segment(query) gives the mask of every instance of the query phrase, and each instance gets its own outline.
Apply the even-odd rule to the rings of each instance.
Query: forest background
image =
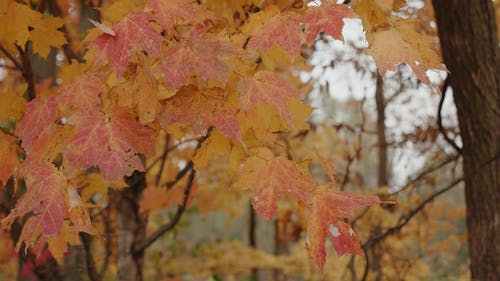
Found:
[[[0,257],[0,279],[10,280],[471,280],[500,280],[498,265],[498,185],[498,94],[499,90],[498,1],[359,0],[355,1],[183,1],[4,0],[0,5],[0,179],[2,227]]]

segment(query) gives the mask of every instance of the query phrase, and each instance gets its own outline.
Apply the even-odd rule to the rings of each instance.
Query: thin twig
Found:
[[[452,182],[446,187],[436,192],[430,196],[415,208],[408,213],[401,216],[399,220],[398,224],[386,230],[386,231],[375,237],[371,238],[362,245],[362,248],[365,249],[369,248],[375,245],[389,236],[399,232],[405,225],[429,203],[433,201],[438,196],[450,190],[454,187],[459,183],[464,180],[463,177]]]
[[[340,188],[341,191],[345,190],[345,187],[349,181],[350,171],[351,164],[352,164],[355,158],[356,157],[351,157],[349,154],[347,161],[345,172]]]
[[[167,133],[165,137],[164,151],[163,154],[161,158],[161,162],[160,167],[155,179],[155,186],[158,186],[160,183],[167,157],[169,152],[169,148],[168,148],[170,141],[170,134]]]
[[[22,72],[23,72],[23,68],[21,64],[16,60],[14,56],[7,51],[2,45],[0,45],[0,49],[9,60],[13,63],[16,68]]]
[[[435,171],[452,162],[458,159],[460,155],[458,154],[448,158],[441,162],[424,170],[411,180],[409,181],[403,186],[398,190],[389,194],[391,196],[400,193],[408,188],[412,185],[419,181],[425,176]]]
[[[460,154],[462,149],[458,146],[456,142],[449,137],[446,131],[443,126],[442,121],[442,110],[447,91],[449,84],[448,78],[447,78],[444,83],[441,93],[441,96],[438,108],[437,117],[437,124],[440,132],[447,143],[449,144]]]
[[[36,96],[35,95],[35,81],[34,74],[31,63],[30,53],[29,51],[30,43],[28,40],[25,45],[23,50],[20,46],[16,45],[16,47],[22,59],[22,63],[23,75],[24,79],[28,82],[28,98],[29,100],[33,100]]]
[[[167,232],[174,228],[180,220],[180,219],[186,208],[189,197],[190,191],[193,184],[196,173],[194,169],[191,169],[191,172],[188,178],[185,188],[183,201],[181,205],[179,205],[175,214],[171,221],[161,227],[156,231],[152,235],[136,244],[133,248],[133,252],[136,254],[141,252],[151,245],[159,238]]]
[[[173,188],[172,187],[176,184],[183,178],[185,174],[192,169],[194,165],[193,161],[189,161],[184,167],[183,169],[178,172],[174,180],[168,182],[163,185],[167,187],[167,189]]]

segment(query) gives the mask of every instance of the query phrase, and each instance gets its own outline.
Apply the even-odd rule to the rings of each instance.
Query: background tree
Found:
[[[439,105],[435,86],[425,72],[429,68],[443,69],[429,22],[433,19],[422,12],[432,9],[401,1],[353,1],[347,5],[301,1],[139,1],[41,1],[28,2],[4,1],[0,7],[0,21],[14,23],[0,28],[2,75],[0,134],[0,154],[5,160],[0,172],[3,196],[2,209],[6,246],[1,265],[19,264],[17,279],[64,280],[93,280],[190,279],[266,279],[355,280],[459,277],[464,271],[439,253],[461,253],[461,218],[461,206],[454,206],[456,192],[441,196],[461,182],[454,168],[458,158],[442,136],[454,137],[454,127],[444,129],[440,122],[445,95]],[[347,85],[354,99],[337,100],[330,82],[314,75],[332,70],[348,62],[367,85],[351,80]],[[431,97],[431,112],[418,124],[404,130],[395,129],[403,123],[395,108],[402,108],[423,93]],[[341,42],[344,18],[362,18],[369,45],[349,47],[352,41]],[[417,156],[419,164],[409,172],[401,172],[401,158],[407,150]],[[311,74],[312,92],[294,75],[308,69],[305,58],[315,67]],[[380,202],[374,197],[350,193],[377,194],[383,199],[398,203],[363,208],[353,214],[352,209]],[[328,45],[340,47],[329,60],[315,55]],[[340,253],[365,254],[367,260],[353,256],[335,257],[329,243]],[[317,109],[308,123],[303,122],[312,110],[302,102],[308,99]],[[247,207],[250,201],[257,215],[273,221],[259,220]],[[335,118],[314,118],[326,112]],[[457,228],[441,227],[442,221]],[[318,95],[326,104],[317,105]]]
[[[472,280],[494,280],[500,278],[499,260],[500,254],[498,235],[500,231],[499,171],[499,143],[500,135],[499,120],[500,112],[498,95],[500,91],[500,55],[498,45],[498,29],[495,17],[494,5],[499,2],[485,1],[433,1],[444,60],[450,71],[449,83],[452,88],[456,103],[461,136],[463,141],[462,155],[465,184],[465,194],[467,209],[467,224]]]

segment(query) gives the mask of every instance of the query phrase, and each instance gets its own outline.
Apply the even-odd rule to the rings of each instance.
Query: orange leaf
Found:
[[[253,51],[258,51],[265,54],[270,47],[274,44],[278,45],[292,57],[296,55],[300,52],[303,39],[298,17],[293,13],[277,14],[262,26],[259,31],[253,34],[248,44],[248,48]]]
[[[105,91],[105,87],[103,81],[98,76],[90,74],[84,74],[73,80],[59,90],[60,95],[57,98],[58,108],[64,113],[71,114],[71,111],[97,107],[100,103],[99,94]]]
[[[0,158],[2,163],[0,166],[0,187],[6,184],[8,180],[14,173],[17,169],[19,167],[20,163],[17,152],[18,152],[18,147],[16,144],[16,138],[0,132]]]
[[[244,110],[248,110],[254,107],[259,102],[264,102],[277,108],[280,115],[290,124],[294,124],[288,106],[288,99],[293,98],[298,98],[298,95],[293,88],[289,87],[285,82],[281,80],[271,71],[258,71],[253,78],[244,78],[238,82],[238,90],[240,93],[240,98],[239,98],[241,106]]]
[[[84,112],[80,112],[76,114],[69,119],[71,123],[75,125],[75,133],[67,139],[65,143],[65,167],[70,173],[74,168],[86,169],[91,166],[96,165],[100,168],[105,180],[112,181],[117,180],[126,175],[130,175],[135,170],[144,171],[143,163],[136,153],[152,154],[152,130],[143,126],[137,122],[132,114],[123,108],[113,107],[106,114],[102,113],[94,109]]]
[[[96,65],[109,64],[109,69],[116,72],[119,78],[125,70],[130,60],[132,55],[140,51],[145,51],[150,55],[156,57],[160,56],[161,41],[162,37],[148,22],[153,19],[151,15],[143,12],[131,12],[119,22],[113,26],[113,30],[116,35],[114,36],[106,33],[102,34],[93,40],[89,47],[95,49],[97,54]]]
[[[33,212],[24,225],[16,247],[19,250],[23,242],[36,248],[40,248],[40,237],[53,237],[59,235],[64,220],[68,215],[68,200],[66,190],[67,186],[65,177],[50,163],[41,163],[36,165],[32,165],[24,171],[27,189],[26,193],[22,195],[15,207],[7,217],[1,223],[10,227],[16,218],[22,217],[28,213]]]
[[[415,31],[411,25],[411,21],[405,20],[403,21],[396,21],[393,28],[386,30],[382,30],[368,34],[367,39],[370,45],[366,52],[370,55],[373,56],[377,64],[380,74],[383,76],[385,72],[395,70],[397,64],[402,63],[408,64],[413,70],[420,81],[426,84],[430,83],[425,70],[432,69],[438,69],[445,70],[441,57],[437,51],[432,46],[432,37],[420,34]]]
[[[170,89],[177,89],[188,83],[189,78],[193,72],[199,77],[206,81],[212,79],[225,83],[228,79],[228,75],[232,68],[226,61],[226,59],[241,54],[241,51],[230,44],[220,40],[213,39],[197,38],[200,36],[195,36],[183,43],[169,48],[164,55],[158,66],[158,70],[164,74],[166,87]]]
[[[318,267],[322,270],[326,259],[325,242],[327,235],[332,241],[335,249],[340,256],[346,253],[364,255],[354,232],[349,225],[339,219],[348,218],[354,215],[354,210],[359,207],[368,206],[380,203],[378,197],[372,196],[359,195],[338,191],[329,186],[319,186],[314,191],[309,202],[305,205],[307,221],[308,220],[306,241],[309,253],[314,260]]]
[[[22,141],[22,146],[28,153],[30,150],[32,145],[38,136],[44,129],[47,126],[54,122],[56,117],[56,99],[54,96],[50,96],[45,99],[38,97],[34,99],[27,104],[26,113],[21,120],[17,128],[17,134]]]
[[[255,210],[265,219],[271,219],[276,212],[276,197],[279,196],[289,194],[299,201],[306,202],[313,187],[312,179],[306,170],[289,160],[283,157],[278,157],[274,158],[272,154],[273,153],[266,149],[258,152],[257,156],[249,157],[246,161],[238,184],[249,189],[253,192],[252,204]]]
[[[236,116],[238,109],[232,103],[229,97],[222,88],[211,88],[200,91],[191,87],[183,87],[176,95],[171,98],[167,99],[162,111],[159,116],[159,121],[162,126],[168,126],[174,124],[180,124],[191,123],[193,130],[196,134],[200,134],[204,130],[211,126],[215,126],[225,135],[236,139],[239,138],[239,124]]]
[[[342,29],[344,24],[343,19],[348,17],[352,17],[354,14],[352,10],[349,6],[342,4],[337,4],[332,2],[319,7],[313,7],[309,8],[303,18],[306,25],[307,44],[313,43],[319,32],[324,32],[336,39],[342,39]]]

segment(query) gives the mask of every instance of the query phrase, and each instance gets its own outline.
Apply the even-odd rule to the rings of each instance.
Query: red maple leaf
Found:
[[[113,26],[114,36],[106,33],[101,34],[91,42],[90,47],[96,51],[96,65],[109,64],[109,69],[116,72],[118,77],[121,77],[127,66],[130,60],[132,55],[138,52],[143,51],[154,57],[160,56],[161,43],[162,37],[148,22],[154,19],[151,14],[142,12],[130,12],[123,19]]]
[[[59,109],[63,112],[68,113],[72,110],[92,108],[97,107],[100,103],[98,96],[100,93],[104,92],[105,88],[103,81],[98,76],[90,74],[84,74],[63,87],[59,91],[59,95],[57,99]]]
[[[38,97],[29,102],[26,109],[27,114],[24,115],[17,128],[17,134],[22,141],[22,146],[26,152],[30,151],[32,145],[38,136],[44,129],[47,126],[54,122],[56,117],[56,112],[57,106],[56,97],[50,96],[44,99]]]
[[[238,55],[242,52],[229,43],[214,39],[199,38],[201,36],[194,36],[181,44],[170,47],[163,56],[158,67],[159,71],[164,74],[166,87],[172,89],[176,89],[186,85],[192,73],[205,80],[212,79],[225,83],[228,78],[228,74],[232,69],[231,65],[226,62],[226,59]]]
[[[303,168],[291,161],[283,157],[272,158],[272,153],[269,151],[264,151],[259,155],[248,158],[241,173],[240,184],[253,192],[252,204],[254,208],[261,217],[265,219],[271,219],[276,212],[277,207],[276,202],[276,197],[288,194],[292,196],[299,201],[306,202],[313,187],[313,182],[308,173]]]
[[[184,87],[174,96],[167,100],[158,119],[162,126],[168,126],[174,124],[180,124],[191,123],[194,133],[199,134],[208,127],[215,126],[225,135],[236,139],[239,138],[239,124],[236,116],[238,109],[230,102],[229,98],[223,89],[217,88],[212,88],[201,91],[197,90],[193,87]]]
[[[355,14],[350,7],[343,4],[329,3],[319,7],[310,7],[302,18],[306,25],[306,30],[305,28],[307,43],[309,44],[313,43],[316,37],[319,32],[324,32],[336,39],[342,39],[342,29],[344,25],[343,19],[347,17],[351,17]]]
[[[273,72],[267,71],[258,71],[253,78],[244,78],[240,80],[237,87],[240,94],[239,98],[241,106],[244,110],[248,110],[254,107],[255,104],[259,102],[264,102],[278,109],[278,111],[285,120],[291,124],[293,124],[291,114],[288,107],[288,99],[293,98],[298,98],[298,93],[275,75]]]
[[[43,237],[54,237],[58,236],[64,220],[68,215],[67,181],[60,171],[51,163],[39,163],[35,165],[29,165],[25,170],[23,167],[27,189],[26,193],[21,196],[15,207],[7,217],[1,223],[10,226],[16,218],[22,217],[29,213],[33,213],[24,224],[17,246],[18,250],[24,241],[29,246],[40,248],[39,241],[44,241]]]
[[[292,57],[296,55],[300,52],[303,39],[300,27],[300,19],[293,13],[286,13],[275,16],[261,27],[257,33],[253,34],[248,44],[249,50],[258,51],[265,54],[270,47],[274,44],[278,45]]]
[[[153,147],[152,130],[138,123],[134,116],[127,109],[116,107],[112,107],[105,113],[95,110],[80,112],[70,118],[70,123],[75,125],[75,133],[67,139],[64,145],[65,156],[64,163],[66,169],[70,172],[75,168],[86,169],[92,166],[97,165],[100,169],[105,179],[111,181],[117,180],[124,176],[129,175],[135,170],[143,171],[144,167],[137,153],[151,154]]]
[[[308,223],[306,241],[309,253],[317,265],[322,270],[326,259],[325,242],[327,235],[331,240],[336,251],[340,256],[346,253],[364,255],[354,232],[349,225],[339,219],[352,217],[356,208],[378,204],[380,201],[377,196],[358,195],[345,192],[338,191],[329,186],[319,186],[314,191],[309,201],[305,205],[306,214]]]
[[[145,8],[151,10],[154,15],[156,20],[168,33],[173,30],[176,23],[176,20],[181,18],[186,20],[195,22],[198,21],[196,15],[200,10],[196,4],[194,0],[171,0],[167,1],[159,0],[149,0]]]

